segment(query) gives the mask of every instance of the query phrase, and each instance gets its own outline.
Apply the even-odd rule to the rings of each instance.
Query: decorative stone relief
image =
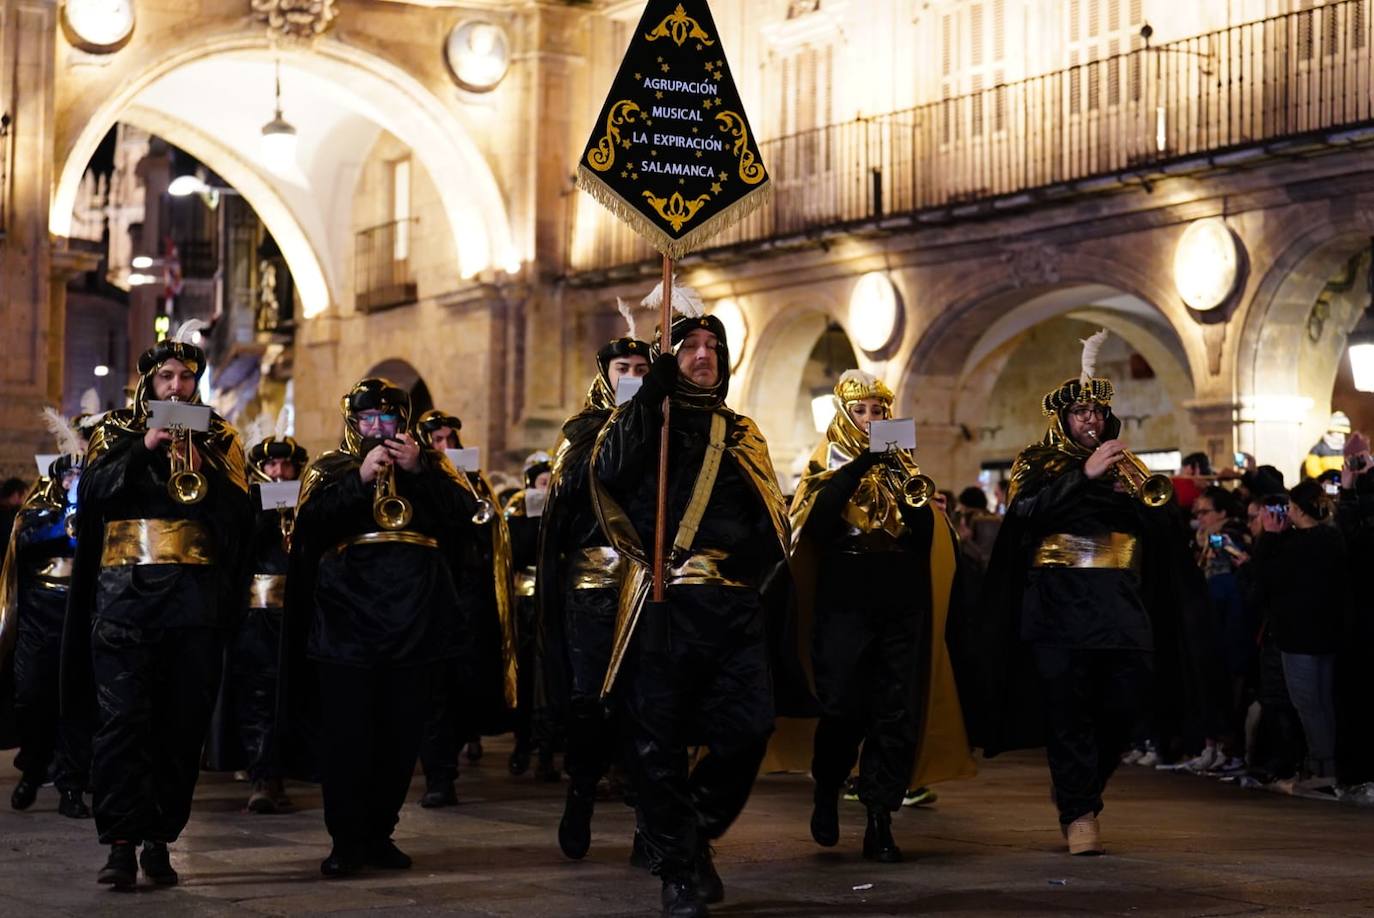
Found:
[[[1004,253],[1001,258],[1006,265],[1011,278],[1017,286],[1022,286],[1057,283],[1060,279],[1059,263],[1060,257],[1058,250],[1053,246],[1035,243],[1028,245],[1015,247]]]
[[[280,38],[308,41],[321,35],[330,29],[338,14],[335,0],[250,0],[254,18],[267,26],[269,32]]]

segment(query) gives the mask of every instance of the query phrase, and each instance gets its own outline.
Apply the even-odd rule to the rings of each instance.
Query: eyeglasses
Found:
[[[394,423],[399,421],[399,414],[395,413],[381,413],[383,414],[369,415],[366,414],[357,416],[357,422],[361,425],[374,425],[380,423]]]
[[[1098,406],[1082,406],[1070,409],[1069,414],[1077,420],[1084,421],[1088,420],[1094,417],[1101,418],[1105,418],[1106,414],[1105,410]]]

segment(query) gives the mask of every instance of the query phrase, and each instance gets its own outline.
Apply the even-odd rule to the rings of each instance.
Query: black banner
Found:
[[[669,257],[679,258],[764,203],[772,189],[706,0],[649,0],[579,163],[577,183]]]

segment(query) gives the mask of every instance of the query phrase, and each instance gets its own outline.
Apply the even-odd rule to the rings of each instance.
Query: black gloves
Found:
[[[651,366],[643,381],[642,386],[637,396],[648,400],[649,404],[657,406],[675,391],[680,376],[676,355],[665,354],[659,356]]]
[[[862,475],[877,465],[884,462],[885,453],[877,453],[866,451],[857,456],[851,461],[850,465],[855,471],[856,475]]]

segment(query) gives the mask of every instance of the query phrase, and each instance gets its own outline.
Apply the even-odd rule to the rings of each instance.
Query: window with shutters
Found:
[[[1071,0],[1064,4],[1066,47],[1065,67],[1071,68],[1067,80],[1069,113],[1078,114],[1095,112],[1121,103],[1124,80],[1131,102],[1140,100],[1142,85],[1141,55],[1121,57],[1124,52],[1138,50],[1144,46],[1138,32],[1143,20],[1142,0]]]
[[[942,106],[941,135],[944,143],[960,139],[965,129],[973,136],[982,136],[990,130],[1004,130],[1007,122],[1005,89],[1000,88],[1005,81],[1007,41],[1006,34],[1006,0],[979,0],[961,5],[940,16],[940,37],[941,99],[948,100],[967,95],[973,95],[965,109],[953,103]]]

